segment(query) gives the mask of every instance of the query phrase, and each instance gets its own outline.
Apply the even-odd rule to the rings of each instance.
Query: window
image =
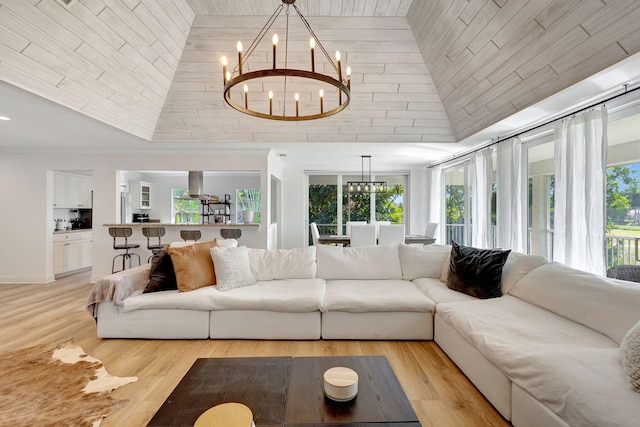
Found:
[[[470,191],[468,191],[468,164],[466,163],[449,168],[444,171],[444,194],[445,210],[444,214],[445,232],[445,242],[449,244],[452,240],[459,244],[465,245],[469,245],[471,233],[470,226]]]
[[[637,242],[640,237],[640,163],[607,167],[606,176],[606,234],[607,268],[617,265],[628,264],[640,264]]]
[[[530,146],[527,151],[528,167],[528,234],[527,239],[528,253],[543,256],[549,260],[553,259],[554,201],[555,176],[554,149],[554,142],[552,141]]]
[[[260,223],[261,205],[261,191],[258,189],[245,189],[241,190],[236,190],[236,199],[237,207],[236,212],[238,224],[245,223],[245,219],[249,220],[249,216],[245,214],[243,216],[243,212],[248,211],[253,211],[251,223]]]
[[[337,182],[338,177],[334,175],[313,175],[309,177],[308,193],[309,203],[309,223],[316,222],[320,234],[333,235],[338,234],[337,223],[337,201],[338,197]]]
[[[187,189],[172,189],[172,221],[176,224],[193,224],[200,223],[200,203],[198,199],[191,199]]]
[[[406,202],[405,197],[407,175],[379,175],[371,178],[380,181],[386,181],[388,185],[385,191],[373,193],[348,193],[347,181],[360,181],[362,176],[340,175],[309,175],[308,193],[309,223],[315,222],[318,226],[320,234],[346,234],[346,221],[389,221],[393,223],[405,223],[404,219]]]

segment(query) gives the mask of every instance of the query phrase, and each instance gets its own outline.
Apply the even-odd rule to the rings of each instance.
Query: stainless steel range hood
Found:
[[[188,187],[190,198],[195,199],[206,200],[210,198],[210,196],[203,193],[203,171],[188,171]]]

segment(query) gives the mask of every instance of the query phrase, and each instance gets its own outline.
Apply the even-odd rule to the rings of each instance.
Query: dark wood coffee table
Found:
[[[228,402],[241,402],[252,410],[256,427],[307,427],[314,426],[337,427],[416,427],[421,425],[385,356],[358,356],[354,357],[277,357],[255,358],[209,358],[197,360],[154,416],[147,426],[192,426],[200,415],[213,406]],[[334,402],[325,397],[323,389],[323,373],[333,366],[343,366],[355,370],[359,375],[358,396],[350,402],[340,403]]]

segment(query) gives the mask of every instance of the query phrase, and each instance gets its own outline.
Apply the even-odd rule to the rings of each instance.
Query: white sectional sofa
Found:
[[[624,337],[640,320],[640,285],[592,275],[555,263],[548,263],[541,257],[511,253],[502,271],[501,283],[502,297],[479,299],[446,287],[451,246],[433,245],[419,247],[396,245],[356,248],[320,246],[286,251],[249,250],[251,269],[257,284],[221,292],[212,285],[189,292],[169,291],[141,294],[149,276],[149,266],[143,266],[105,277],[98,282],[88,302],[88,309],[96,318],[99,337],[111,338],[371,339],[388,340],[434,340],[449,356],[504,417],[516,426],[640,426],[640,393],[633,391],[629,378],[623,371],[619,350]]]

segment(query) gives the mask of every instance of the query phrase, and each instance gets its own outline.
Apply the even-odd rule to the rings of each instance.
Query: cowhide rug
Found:
[[[0,426],[98,426],[103,418],[127,404],[127,400],[116,400],[111,397],[111,391],[123,385],[136,381],[137,377],[120,378],[109,375],[100,361],[88,355],[78,346],[73,345],[69,340],[40,345],[7,353],[0,354]]]

